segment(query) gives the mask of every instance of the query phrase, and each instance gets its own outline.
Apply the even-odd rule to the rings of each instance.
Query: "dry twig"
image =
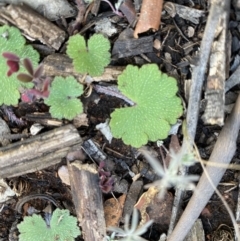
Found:
[[[224,5],[222,1],[218,0],[213,0],[211,7],[201,45],[201,50],[198,65],[194,69],[192,75],[192,83],[190,93],[189,103],[187,111],[187,115],[186,119],[187,123],[187,129],[188,137],[184,137],[182,148],[187,148],[192,145],[195,138],[196,130],[199,114],[199,110],[200,100],[204,79],[205,72],[210,53],[212,43],[214,39],[215,29],[216,29],[221,15],[224,11]],[[174,203],[172,213],[171,220],[169,228],[168,235],[170,235],[174,227],[178,213],[178,209],[179,209],[183,192],[178,188],[176,191]],[[182,175],[186,175],[187,171],[187,167],[183,167],[181,171]],[[178,237],[177,240],[181,240]]]
[[[225,168],[216,167],[207,164],[206,169],[207,174],[203,174],[187,206],[178,223],[172,233],[168,239],[168,241],[183,240],[200,214],[203,209],[206,205],[208,201],[211,197],[215,189],[210,184],[207,175],[211,178],[211,180],[215,187],[218,185],[222,177],[225,172]],[[209,160],[209,162],[217,162],[221,164],[229,164],[233,157],[235,153],[236,149],[236,142],[238,135],[240,127],[240,94],[233,110],[231,114],[227,120],[219,136]]]

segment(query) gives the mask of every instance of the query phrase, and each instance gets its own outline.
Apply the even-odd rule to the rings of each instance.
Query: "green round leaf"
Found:
[[[72,240],[81,234],[80,231],[79,227],[77,225],[77,220],[75,217],[71,216],[68,210],[63,210],[57,209],[53,214],[50,225],[53,228],[55,237],[57,237],[60,233],[61,235],[61,240],[68,240],[68,241]],[[64,233],[63,231],[64,229]]]
[[[50,230],[47,226],[45,221],[44,221],[40,215],[33,214],[32,216],[26,217],[24,219],[21,223],[17,225],[18,229],[20,233],[19,237],[19,241],[30,241],[35,240],[42,241],[53,240],[52,235]]]
[[[136,104],[135,106],[115,110],[111,115],[110,125],[113,136],[117,138],[122,138],[125,144],[131,145],[134,147],[139,147],[147,143],[147,141],[156,141],[159,139],[165,139],[168,135],[170,128],[170,124],[174,124],[179,116],[182,114],[181,100],[175,95],[178,90],[176,80],[160,72],[156,64],[148,64],[140,68],[129,65],[118,78],[118,82],[119,90]]]
[[[62,77],[56,77],[52,83],[50,90],[50,94],[49,96],[45,101],[46,104],[50,106],[50,112],[52,116],[52,117],[56,118],[61,119],[65,118],[71,120],[79,114],[83,112],[83,109],[82,104],[80,100],[76,98],[83,94],[83,86],[79,83],[72,76],[65,79]]]
[[[99,34],[95,34],[90,38],[88,42],[88,47],[86,44],[84,37],[79,35],[75,35],[70,38],[68,42],[67,51],[68,56],[73,59],[74,69],[78,72],[84,74],[88,73],[93,76],[98,76],[102,74],[104,70],[104,67],[108,65],[110,61],[110,54],[109,52],[110,48],[110,44],[108,40],[104,36]]]
[[[74,239],[81,234],[79,227],[77,225],[77,219],[70,215],[69,211],[67,210],[56,209],[53,213],[50,222],[49,227],[40,215],[33,214],[33,215],[29,217],[25,217],[23,221],[17,226],[20,233],[19,237],[19,241],[31,241],[35,240],[42,241],[52,241],[56,240],[63,241],[74,241]]]

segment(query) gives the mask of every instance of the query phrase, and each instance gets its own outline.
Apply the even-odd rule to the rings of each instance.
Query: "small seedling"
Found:
[[[147,188],[152,187],[156,187],[159,191],[159,198],[163,198],[167,190],[168,189],[173,187],[183,189],[192,189],[195,187],[194,182],[198,181],[199,177],[198,175],[192,175],[184,176],[179,174],[179,170],[181,166],[187,164],[188,166],[193,165],[194,165],[194,158],[192,154],[181,148],[178,153],[176,153],[172,150],[170,148],[170,152],[169,154],[171,158],[170,162],[169,167],[164,169],[157,159],[151,156],[147,151],[143,150],[141,150],[142,153],[155,171],[161,178],[161,179],[153,182],[153,183],[146,185]]]
[[[40,65],[34,70],[32,61],[28,58],[23,58],[25,59],[21,60],[20,57],[13,53],[9,52],[5,52],[1,55],[6,59],[7,59],[7,64],[9,67],[7,74],[8,77],[15,73],[19,72],[20,66],[24,66],[23,67],[27,73],[18,73],[17,75],[17,79],[22,82],[27,83],[32,82],[30,85],[34,84],[34,87],[30,89],[22,89],[20,90],[21,94],[21,98],[23,102],[32,102],[36,100],[37,99],[44,98],[48,97],[49,93],[48,88],[50,83],[50,79],[49,78],[41,79],[41,78],[43,71],[43,67],[44,66]],[[43,82],[42,86],[44,86],[40,90],[36,87],[41,81]]]
[[[21,72],[26,73],[25,67],[18,63],[25,58],[30,58],[34,66],[36,66],[39,60],[39,56],[38,52],[33,49],[31,45],[25,45],[26,42],[25,39],[17,28],[5,25],[0,28],[0,74],[1,78],[0,99],[0,105],[4,104],[9,105],[16,105],[20,97],[19,88],[28,86],[29,87],[33,85],[28,83],[28,84],[18,81],[16,77],[16,72],[20,71]],[[5,33],[8,33],[6,38]]]
[[[109,51],[110,49],[110,45],[109,40],[104,37],[104,36],[99,34],[95,34],[88,40],[87,47],[84,37],[79,35],[75,35],[69,38],[67,49],[67,53],[69,57],[73,60],[73,65],[75,70],[80,73],[85,74],[89,74],[93,76],[99,76],[104,72],[104,67],[108,65],[110,61],[110,55]]]
[[[131,107],[116,109],[111,115],[110,127],[113,135],[116,138],[122,138],[124,143],[137,148],[147,143],[147,141],[156,141],[159,139],[165,139],[168,135],[170,128],[170,126],[176,123],[178,117],[180,117],[182,113],[181,99],[176,96],[178,89],[177,84],[175,79],[166,75],[159,71],[157,65],[153,64],[148,64],[140,68],[129,65],[118,78],[118,86],[123,95],[124,95],[137,104]]]
[[[34,71],[33,65],[30,59],[29,58],[25,58],[24,60],[23,58],[23,66],[24,66],[28,73],[19,73],[17,76],[18,80],[22,81],[23,82],[30,82],[36,79],[36,80],[41,78],[43,71],[43,65],[39,65]]]
[[[65,118],[71,120],[79,114],[83,112],[83,109],[81,101],[76,98],[83,94],[83,86],[74,79],[75,78],[70,76],[65,79],[66,78],[60,77],[55,77],[55,78],[52,83],[50,89],[50,93],[48,98],[44,100],[45,104],[49,105],[50,107],[50,112],[52,116],[52,117],[56,118],[61,119]]]
[[[43,79],[42,87],[40,89],[36,88],[36,87],[38,83],[39,79],[35,81],[35,85],[34,88],[24,90],[21,95],[21,100],[24,102],[29,103],[33,102],[38,99],[42,98],[44,99],[48,97],[49,96],[50,80],[49,78],[44,78],[46,79]]]
[[[77,225],[77,218],[70,216],[69,210],[56,209],[53,213],[51,217],[50,222],[46,223],[40,215],[33,214],[32,216],[26,217],[24,219],[21,223],[17,225],[18,229],[20,233],[19,237],[19,241],[31,241],[35,240],[42,241],[53,241],[57,240],[60,241],[74,241],[76,237],[81,234],[79,227]]]

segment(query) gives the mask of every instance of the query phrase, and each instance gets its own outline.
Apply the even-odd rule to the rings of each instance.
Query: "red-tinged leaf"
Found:
[[[7,59],[10,60],[17,62],[21,61],[20,60],[20,58],[16,55],[10,52],[4,52],[3,54],[2,52],[2,56]]]
[[[17,75],[17,79],[23,82],[31,82],[33,79],[33,77],[29,75],[24,73],[21,73]]]
[[[42,91],[41,94],[42,99],[43,98],[47,98],[48,97],[50,92],[48,91]]]
[[[17,72],[19,69],[19,63],[12,60],[8,60],[7,63],[7,64],[9,67],[12,73]]]
[[[7,73],[7,76],[10,77],[13,73],[10,68]]]
[[[32,94],[30,93],[32,92],[27,91],[21,94],[21,100],[26,103],[30,103],[34,101],[35,100],[35,96]]]
[[[23,61],[23,64],[25,68],[32,77],[34,73],[34,71],[33,66],[31,60],[29,58],[25,58]]]
[[[37,69],[34,71],[33,76],[35,78],[40,78],[42,76],[43,72],[43,65],[39,65]]]
[[[29,89],[25,91],[21,96],[21,98],[23,102],[27,102],[27,103],[35,101],[37,99],[43,98],[47,98],[49,95],[49,91],[42,91],[35,89]]]
[[[47,77],[44,81],[43,86],[43,90],[41,91],[46,92],[47,92],[49,88],[51,80],[48,78]]]
[[[41,99],[39,98],[45,97],[41,91],[34,89],[29,89],[25,91],[21,96],[21,98],[23,102],[29,102],[27,103],[35,101],[37,99]]]

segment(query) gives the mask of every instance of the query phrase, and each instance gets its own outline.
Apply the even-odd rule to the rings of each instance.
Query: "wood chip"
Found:
[[[126,57],[139,55],[145,53],[153,52],[153,36],[149,36],[145,37],[142,37],[138,39],[133,39],[119,40],[115,41],[114,46],[112,52],[112,57],[115,59],[122,58]]]
[[[163,7],[168,12],[171,17],[175,17],[176,13],[177,14],[182,18],[192,22],[195,24],[199,24],[199,18],[204,16],[205,14],[206,13],[202,10],[200,10],[196,9],[170,2],[166,2]]]
[[[82,140],[78,133],[77,129],[71,125],[66,125],[66,126],[54,129],[54,130],[35,136],[22,141],[17,142],[13,144],[9,144],[8,146],[0,148],[0,178],[6,178],[18,176],[29,173],[41,170],[50,166],[58,163],[62,161],[62,158],[66,157],[67,154],[74,146],[82,144]]]
[[[127,214],[130,215],[131,215],[135,204],[136,204],[138,198],[143,188],[143,181],[139,180],[137,181],[132,183],[129,189],[126,200],[124,206],[122,218],[122,220],[120,221],[124,222],[124,219]]]
[[[221,20],[216,30],[218,32],[220,32],[220,34],[217,38],[212,45],[212,48],[210,58],[210,62],[209,75],[207,79],[207,84],[205,94],[205,98],[207,101],[207,105],[204,114],[202,118],[205,124],[209,124],[214,125],[216,124],[222,126],[224,123],[224,114],[225,92],[226,68],[226,57],[227,59],[226,52],[227,35],[228,29],[227,31],[228,21],[228,13],[226,10],[222,15]]]
[[[14,25],[23,31],[26,35],[35,40],[38,40],[47,45],[57,50],[59,49],[66,37],[66,33],[48,20],[32,9],[26,5],[20,4],[22,5],[8,5],[10,6],[0,8],[0,18],[4,19],[11,24]]]
[[[61,18],[61,17],[66,18],[75,16],[77,12],[76,8],[72,5],[66,0],[56,0],[52,1],[46,0],[1,0],[1,2],[8,4],[13,4],[18,5],[16,4],[24,3],[26,4],[43,15],[51,21],[55,21]]]
[[[68,165],[71,186],[73,201],[76,209],[78,220],[82,229],[83,233],[83,237],[85,241],[102,241],[106,235],[106,228],[104,214],[103,206],[102,195],[99,185],[99,177],[95,165],[83,164],[79,161],[76,161]]]

